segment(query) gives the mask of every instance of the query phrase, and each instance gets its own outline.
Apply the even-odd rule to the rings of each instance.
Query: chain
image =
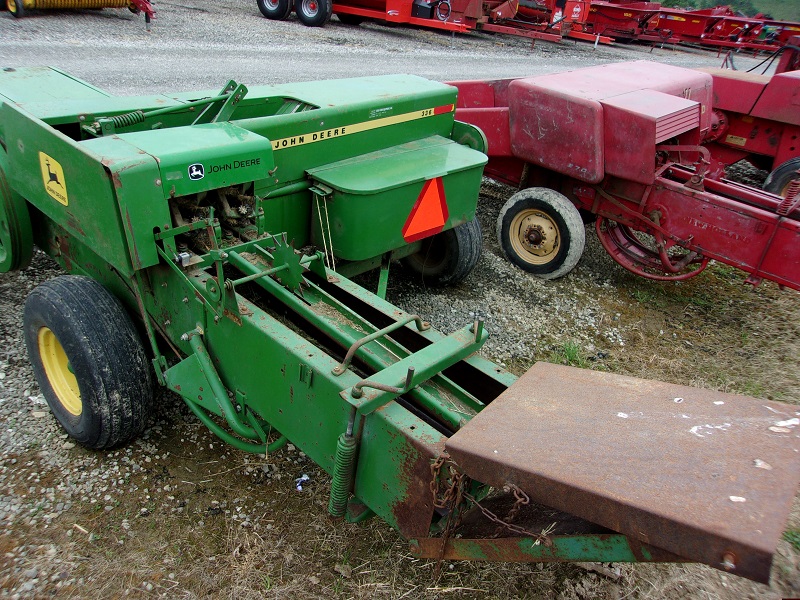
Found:
[[[513,484],[509,484],[505,487],[505,491],[511,491],[516,501],[509,511],[505,521],[479,503],[474,497],[465,490],[467,479],[464,474],[455,468],[449,467],[449,482],[444,489],[440,492],[440,477],[442,468],[449,462],[453,464],[448,454],[442,453],[430,466],[432,476],[429,487],[431,492],[433,504],[435,508],[448,510],[447,522],[443,532],[439,558],[435,570],[437,578],[440,571],[440,567],[444,554],[446,544],[458,525],[462,511],[457,510],[464,498],[478,508],[485,517],[498,525],[498,532],[504,528],[513,533],[532,538],[548,547],[553,545],[548,535],[554,530],[555,523],[539,533],[535,533],[512,523],[522,507],[530,504],[530,498],[525,492]]]
[[[434,580],[438,581],[441,574],[441,567],[447,543],[460,523],[461,514],[459,508],[466,493],[464,489],[468,480],[462,472],[452,467],[448,467],[450,482],[440,495],[439,490],[439,485],[441,470],[450,459],[449,455],[442,453],[431,465],[431,477],[430,487],[434,507],[447,510],[447,520],[443,531],[438,558],[434,570]]]
[[[530,502],[530,498],[519,488],[512,484],[507,485],[513,492],[515,499],[515,503],[508,515],[506,520],[509,524],[515,519],[518,512],[522,506],[527,506]]]
[[[430,489],[432,494],[433,504],[434,508],[445,509],[450,508],[457,489],[463,478],[463,474],[450,468],[450,483],[440,495],[439,490],[439,477],[442,468],[449,459],[449,455],[442,453],[431,465],[430,469],[432,477],[430,483]]]
[[[472,496],[468,492],[463,492],[463,496],[478,508],[485,517],[499,526],[508,530],[513,533],[534,538],[538,543],[542,543],[548,547],[552,546],[552,542],[547,535],[552,531],[554,524],[539,533],[535,533],[509,522],[515,517],[521,506],[529,504],[530,500],[528,496],[521,490],[512,484],[508,486],[513,490],[516,501],[509,513],[507,520],[502,519],[483,506]]]

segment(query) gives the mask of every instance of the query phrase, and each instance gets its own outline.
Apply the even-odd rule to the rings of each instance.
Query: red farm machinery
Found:
[[[739,15],[728,6],[692,11],[664,8],[658,2],[616,0],[438,0],[255,0],[264,17],[279,20],[286,19],[293,9],[302,23],[308,26],[323,26],[334,13],[343,23],[356,25],[367,19],[458,32],[481,31],[554,41],[567,37],[581,40],[610,43],[614,40],[680,43],[691,43],[722,48],[774,51],[785,46],[791,36],[800,33],[800,23],[773,20],[760,15],[750,18]]]
[[[760,15],[749,17],[739,14],[729,6],[719,6],[707,9],[691,10],[664,7],[660,3],[643,1],[633,2],[614,0],[594,0],[586,18],[575,27],[587,34],[606,36],[619,40],[655,42],[688,43],[720,48],[743,49],[758,51],[773,51],[786,45],[790,37],[800,33],[800,23],[776,20]]]
[[[454,82],[459,89],[457,118],[480,127],[487,135],[490,160],[485,174],[520,189],[501,210],[496,227],[500,244],[512,263],[543,278],[556,278],[569,272],[578,262],[585,244],[583,215],[595,218],[595,229],[605,249],[624,269],[654,280],[682,280],[699,274],[712,259],[744,270],[753,285],[765,278],[800,291],[800,204],[798,127],[800,123],[800,70],[762,79],[718,71],[710,73],[640,61],[600,66],[543,76],[507,80]],[[743,158],[770,163],[781,161],[767,180],[767,187],[783,195],[734,183],[722,177],[720,158],[726,163]],[[744,81],[744,92],[728,94]]]

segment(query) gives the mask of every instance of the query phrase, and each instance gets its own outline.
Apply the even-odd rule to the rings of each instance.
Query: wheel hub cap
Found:
[[[63,407],[72,415],[79,416],[82,412],[82,402],[76,377],[73,373],[67,356],[62,346],[52,331],[46,327],[39,329],[38,338],[39,352],[48,381]]]
[[[533,209],[522,211],[513,218],[511,225],[510,240],[516,254],[525,261],[537,265],[547,264],[555,258],[560,248],[559,230],[556,224],[546,213]]]

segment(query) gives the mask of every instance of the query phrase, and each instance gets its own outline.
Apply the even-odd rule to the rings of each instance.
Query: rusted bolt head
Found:
[[[735,570],[736,566],[735,562],[737,557],[731,552],[725,552],[722,557],[722,561],[721,566],[727,571],[731,571]]]
[[[542,243],[544,239],[542,232],[537,228],[531,227],[526,233],[526,238],[529,243],[534,246],[538,245]]]

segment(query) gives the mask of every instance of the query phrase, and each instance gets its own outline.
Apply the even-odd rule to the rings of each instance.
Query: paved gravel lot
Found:
[[[589,44],[554,44],[490,35],[461,36],[373,24],[352,27],[334,20],[324,29],[306,29],[292,17],[284,23],[261,18],[254,1],[201,2],[158,3],[158,17],[148,34],[143,19],[124,10],[39,12],[19,21],[0,11],[0,66],[53,65],[117,95],[219,88],[231,78],[248,85],[390,73],[412,73],[439,80],[524,76],[619,60],[640,59],[686,66],[718,66],[722,60],[712,52],[641,47],[592,48]],[[180,569],[169,562],[160,579],[140,575],[148,569],[137,565],[127,587],[104,587],[102,575],[77,574],[79,561],[70,552],[73,537],[100,535],[81,523],[87,508],[111,514],[121,547],[146,517],[158,510],[177,518],[189,512],[184,484],[202,482],[206,474],[175,476],[176,469],[207,469],[220,482],[233,455],[237,463],[229,477],[290,482],[303,471],[322,477],[300,452],[290,447],[269,463],[252,462],[225,448],[197,424],[175,397],[160,395],[158,413],[143,438],[113,453],[95,454],[73,446],[50,415],[29,368],[20,329],[22,304],[27,292],[59,271],[45,256],[38,254],[27,272],[0,276],[0,521],[7,531],[0,541],[0,597],[113,595],[122,590],[164,597],[203,595],[181,581]],[[686,358],[719,323],[695,301],[687,300],[682,314],[648,313],[649,322],[642,321],[641,304],[667,297],[703,298],[704,284],[688,284],[676,292],[639,283],[605,257],[596,239],[589,236],[587,254],[573,276],[554,282],[538,281],[513,268],[502,256],[493,237],[494,222],[509,190],[486,182],[479,212],[486,247],[477,270],[466,283],[453,290],[427,290],[399,272],[392,278],[388,299],[422,314],[445,332],[460,327],[477,313],[485,317],[492,336],[484,353],[520,373],[537,359],[558,359],[567,342],[576,344],[587,367],[607,361],[610,369],[639,375],[645,368],[625,354],[646,339],[652,356],[650,368],[656,377],[800,403],[796,345],[776,351],[788,365],[770,382],[749,390],[750,373],[718,381],[700,358],[694,367],[672,365],[665,354]],[[761,324],[752,324],[752,311],[779,311],[796,316],[796,296],[781,294],[768,283],[754,294],[741,294],[739,281],[720,283],[731,295],[726,315],[749,333],[773,335],[768,315]],[[191,526],[199,528],[220,513],[230,523],[267,533],[273,526],[258,495],[249,496],[244,485],[240,497],[215,489]],[[753,586],[727,588],[730,578],[701,571],[708,583],[695,585],[718,597],[776,597],[779,592]],[[793,591],[798,583],[796,559],[786,544],[780,589]],[[783,336],[798,340],[796,320],[780,321]],[[726,361],[718,348],[708,347],[709,361]],[[738,57],[741,66],[756,64],[750,57]],[[311,574],[306,584],[318,585],[321,578]],[[316,501],[318,517],[324,514],[324,501]],[[375,281],[366,275],[361,281],[370,287]],[[720,313],[719,298],[708,299]],[[30,540],[12,538],[30,531]],[[398,586],[393,595],[399,597],[407,590]]]

